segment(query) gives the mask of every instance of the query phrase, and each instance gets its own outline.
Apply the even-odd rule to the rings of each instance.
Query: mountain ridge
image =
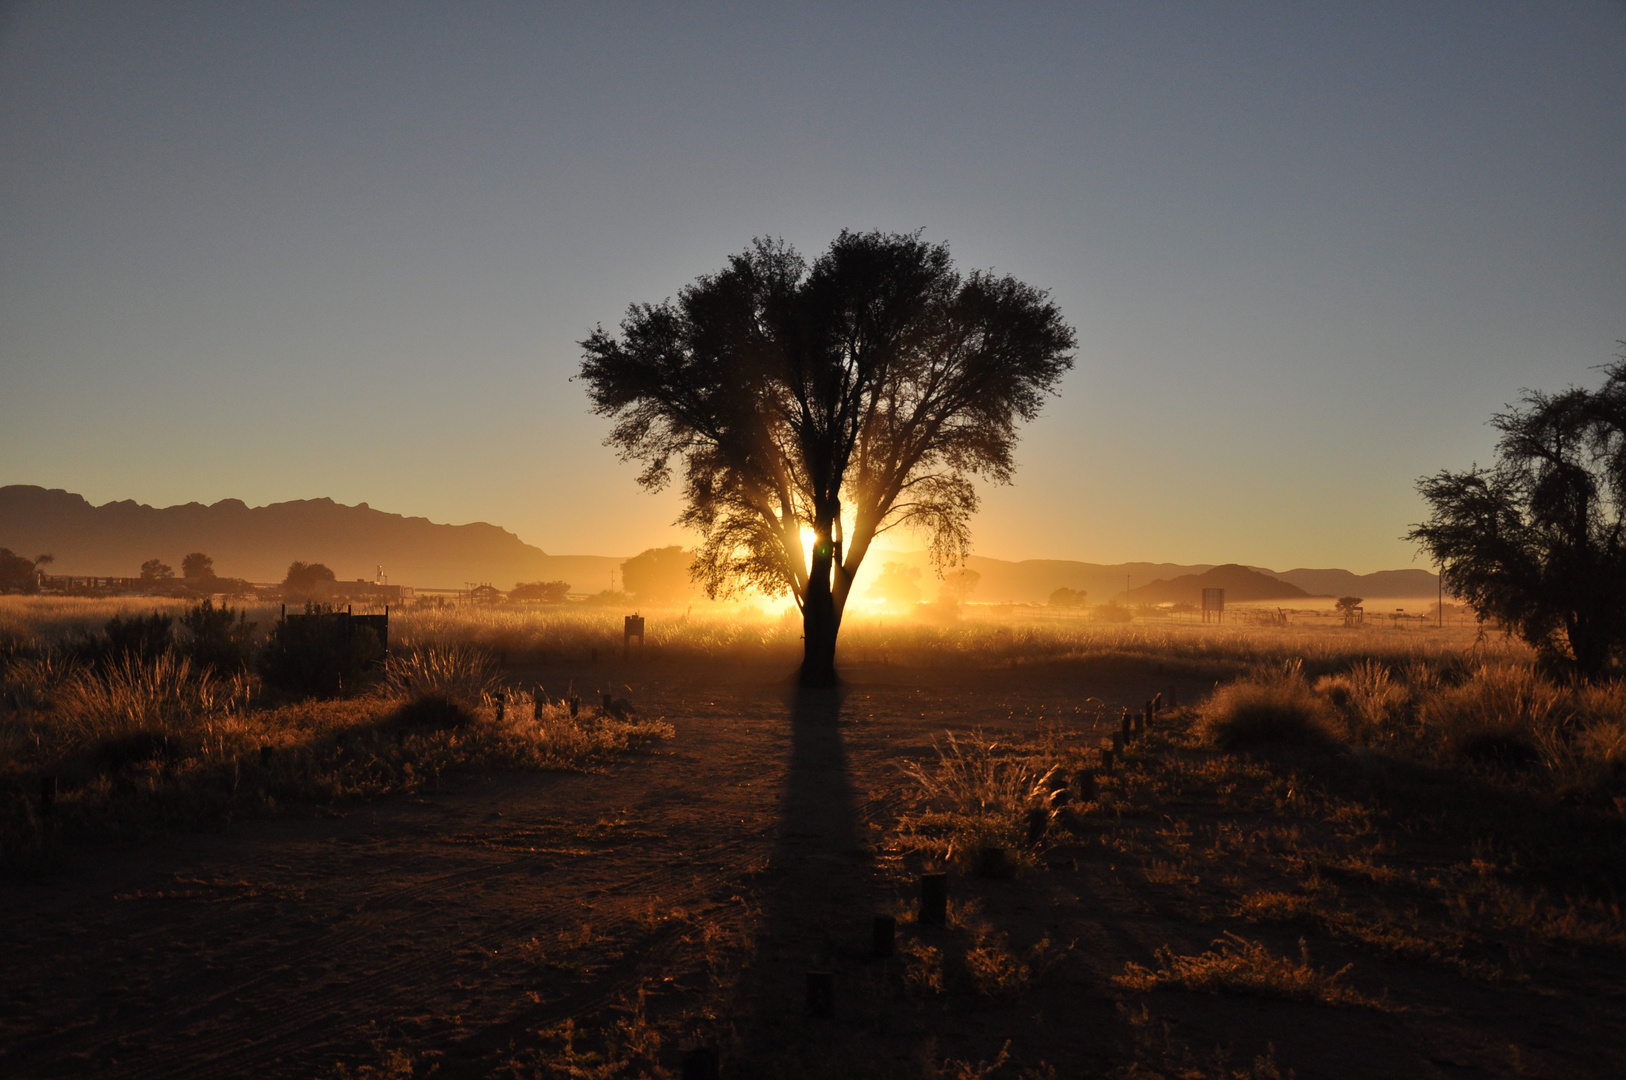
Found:
[[[454,526],[377,510],[363,503],[351,506],[323,497],[250,507],[239,499],[225,499],[209,505],[193,502],[158,508],[126,499],[95,506],[77,494],[30,485],[0,486],[0,544],[30,554],[53,553],[52,573],[135,576],[142,561],[155,557],[176,567],[190,550],[210,554],[217,574],[257,581],[279,581],[292,561],[323,562],[342,580],[372,579],[380,565],[393,582],[425,588],[455,588],[471,581],[491,581],[505,587],[522,580],[568,580],[576,591],[593,592],[606,587],[621,557],[552,555],[485,521]]]
[[[486,521],[455,525],[377,510],[364,502],[351,506],[323,497],[251,507],[238,498],[157,508],[128,499],[94,505],[75,493],[32,485],[0,486],[0,544],[29,557],[50,551],[57,559],[50,569],[57,574],[135,576],[142,561],[155,557],[176,567],[187,552],[202,551],[214,557],[216,573],[256,581],[280,581],[292,560],[324,562],[343,580],[371,579],[381,564],[391,582],[425,588],[456,588],[477,580],[507,588],[522,580],[566,580],[577,593],[606,589],[625,556],[553,555]],[[1137,596],[1138,589],[1213,572],[1217,565],[1139,561],[1115,565],[1062,559],[1004,560],[972,555],[966,565],[981,576],[972,600],[1001,603],[1044,603],[1058,587],[1086,591],[1091,604]],[[1300,591],[1256,599],[1357,595],[1368,599],[1433,596],[1436,576],[1423,570],[1391,570],[1361,576],[1345,570],[1300,568],[1282,572],[1225,564],[1274,578]],[[928,594],[935,579],[925,552],[874,551],[867,560],[858,587],[860,597],[887,561],[920,567]]]

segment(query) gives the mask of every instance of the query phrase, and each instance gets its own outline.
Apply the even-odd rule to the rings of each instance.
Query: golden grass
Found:
[[[433,788],[448,773],[460,769],[550,770],[586,768],[673,732],[665,721],[604,713],[591,704],[574,716],[564,702],[539,700],[527,694],[491,696],[493,668],[488,656],[464,646],[399,651],[376,690],[352,699],[275,704],[256,700],[252,678],[221,679],[168,653],[148,663],[125,659],[102,669],[59,664],[49,656],[11,665],[4,684],[11,699],[28,703],[0,714],[0,868],[36,859],[63,832],[109,834],[230,819],[292,803],[329,803]],[[42,775],[56,776],[57,796],[49,818],[42,815],[34,796]]]
[[[1161,665],[1167,673],[1196,678],[1230,678],[1247,669],[1298,660],[1314,675],[1342,671],[1356,658],[1370,658],[1396,669],[1415,663],[1433,665],[1475,646],[1473,627],[1451,626],[1441,630],[1400,630],[1375,626],[1358,630],[1319,626],[1206,625],[1153,617],[1129,623],[1103,623],[1041,607],[968,605],[954,622],[938,623],[853,609],[843,622],[839,662],[941,666],[967,663],[990,666],[1061,663]],[[525,656],[584,656],[592,649],[620,652],[622,609],[582,605],[433,606],[410,604],[391,608],[391,645],[460,644],[481,647],[510,660]],[[652,657],[793,663],[799,658],[801,626],[795,609],[708,605],[683,610],[648,610],[647,653]],[[98,632],[111,617],[159,611],[180,615],[189,601],[146,597],[98,598],[0,596],[0,651]],[[1500,638],[1478,649],[1483,659],[1527,660],[1529,651],[1515,641]],[[263,636],[277,617],[279,605],[249,601],[243,606]]]
[[[1270,676],[1241,679],[1218,688],[1201,708],[1198,731],[1209,744],[1226,750],[1285,744],[1333,744],[1345,734],[1325,698],[1314,693],[1296,662],[1283,671]]]
[[[1252,942],[1231,933],[1213,943],[1218,948],[1196,955],[1179,956],[1166,946],[1155,951],[1157,966],[1151,969],[1131,962],[1112,982],[1123,989],[1142,992],[1173,988],[1212,994],[1241,994],[1344,1007],[1388,1008],[1382,1003],[1338,982],[1350,967],[1329,974],[1311,965],[1307,945],[1301,938],[1299,958],[1276,955],[1259,942]]]
[[[1047,825],[1050,812],[1045,800],[1058,767],[1026,751],[1015,751],[976,732],[962,739],[950,731],[936,747],[938,759],[933,763],[909,762],[903,768],[914,784],[914,805],[900,817],[899,836],[907,846],[969,869],[991,857],[983,853],[1002,852],[997,858],[1011,869],[1033,865],[1030,814],[1044,815]]]

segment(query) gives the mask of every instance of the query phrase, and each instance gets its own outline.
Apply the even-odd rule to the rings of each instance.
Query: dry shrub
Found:
[[[1222,750],[1233,750],[1267,745],[1331,743],[1339,741],[1343,734],[1326,701],[1313,692],[1296,663],[1279,673],[1249,678],[1221,686],[1201,708],[1197,728],[1206,742]]]
[[[565,706],[520,697],[501,710],[484,692],[491,686],[489,658],[465,648],[423,650],[401,660],[393,672],[399,679],[371,693],[343,701],[308,700],[271,708],[254,706],[251,676],[222,679],[169,653],[147,662],[131,657],[100,669],[54,669],[44,661],[12,665],[10,677],[24,679],[39,704],[0,712],[0,869],[41,858],[52,838],[70,833],[120,835],[160,826],[205,824],[274,808],[289,801],[322,803],[424,790],[454,769],[574,769],[590,767],[645,742],[673,734],[666,722],[582,713],[573,719]],[[56,807],[48,821],[33,809],[41,774],[57,776]]]
[[[1142,992],[1171,988],[1214,994],[1233,993],[1331,1005],[1382,1008],[1380,1003],[1340,984],[1338,980],[1349,970],[1348,966],[1330,975],[1310,965],[1307,944],[1301,939],[1299,959],[1274,955],[1262,943],[1250,942],[1232,933],[1214,942],[1218,949],[1192,956],[1179,956],[1164,946],[1154,953],[1159,965],[1153,970],[1131,962],[1113,982],[1122,988]]]
[[[1400,722],[1409,710],[1411,694],[1401,682],[1393,678],[1389,667],[1375,660],[1365,659],[1354,664],[1344,673],[1322,677],[1315,683],[1315,692],[1327,700],[1352,736],[1368,743],[1384,742],[1392,738]],[[1415,665],[1432,674],[1434,669],[1425,665]]]
[[[1540,760],[1543,743],[1548,743],[1563,724],[1567,713],[1564,691],[1541,677],[1530,666],[1486,665],[1460,686],[1444,688],[1424,701],[1419,714],[1425,730],[1437,746],[1455,757],[1507,766],[1528,766]]]
[[[429,643],[420,646],[397,650],[386,660],[383,686],[387,693],[400,698],[437,697],[448,699],[469,709],[482,702],[497,685],[496,663],[488,650],[462,643]]]
[[[1013,998],[1028,989],[1035,979],[1046,967],[1051,943],[1047,938],[1041,939],[1024,957],[1013,951],[1005,935],[983,923],[973,929],[973,939],[966,949],[962,962],[967,980],[977,994],[991,998]]]
[[[964,744],[952,733],[946,734],[947,748],[941,743],[934,744],[938,756],[935,766],[910,761],[904,769],[917,785],[915,807],[900,818],[899,835],[909,846],[970,868],[984,849],[1003,849],[1011,869],[1031,865],[1033,858],[1028,842],[1030,812],[1044,812],[1050,779],[1058,769],[989,741],[978,730]]]

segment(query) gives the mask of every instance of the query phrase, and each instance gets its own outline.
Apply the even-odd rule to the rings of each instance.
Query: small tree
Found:
[[[891,608],[908,609],[920,602],[922,594],[918,582],[921,575],[920,569],[893,562],[883,563],[881,573],[870,587],[868,596],[881,600]]]
[[[980,573],[964,568],[946,573],[943,577],[939,592],[939,598],[941,602],[953,605],[963,604],[975,589],[980,580]]]
[[[1584,678],[1598,677],[1626,643],[1626,356],[1606,368],[1605,384],[1596,392],[1576,388],[1554,395],[1526,390],[1519,404],[1490,421],[1501,433],[1495,466],[1422,478],[1417,485],[1434,513],[1408,533],[1440,564],[1445,590],[1466,600],[1482,620],[1503,622],[1533,646],[1546,664]]]
[[[970,518],[979,503],[971,480],[1009,481],[1018,424],[1032,419],[1072,362],[1073,333],[1045,294],[1012,278],[955,271],[946,246],[926,244],[918,235],[843,232],[811,267],[785,244],[759,241],[717,274],[699,279],[671,303],[632,306],[617,337],[600,329],[584,341],[581,373],[595,412],[615,420],[608,442],[645,466],[639,482],[653,491],[670,483],[674,461],[682,463],[686,509],[679,520],[702,534],[693,572],[712,597],[750,586],[772,596],[791,592],[802,613],[805,648],[800,680],[807,685],[832,685],[838,630],[852,585],[873,539],[892,528],[924,531],[936,566],[957,565],[968,551]]]
[[[173,568],[166,564],[162,563],[160,559],[154,558],[142,563],[140,569],[140,579],[149,582],[160,582],[170,580],[174,578]]]
[[[681,604],[692,589],[691,569],[694,561],[694,553],[676,545],[655,549],[649,549],[621,564],[623,589],[644,604],[671,605]]]
[[[1343,614],[1343,622],[1345,627],[1351,627],[1355,625],[1357,614],[1363,603],[1363,598],[1351,596],[1347,596],[1336,599],[1334,608]]]
[[[215,578],[213,559],[205,553],[199,552],[194,552],[185,556],[182,561],[182,568],[183,578],[190,581],[201,581]]]
[[[570,589],[570,584],[564,581],[555,581],[547,582],[540,581],[525,583],[517,583],[508,595],[511,600],[534,600],[552,604],[565,603]]]
[[[281,587],[284,596],[291,599],[306,599],[314,595],[320,582],[336,582],[336,574],[323,564],[294,561],[290,565]]]
[[[1087,590],[1076,590],[1065,587],[1060,587],[1053,591],[1048,600],[1048,606],[1068,608],[1080,608],[1086,606]]]
[[[0,589],[8,590],[31,591],[36,583],[36,564],[25,557],[16,554],[8,548],[0,548]]]

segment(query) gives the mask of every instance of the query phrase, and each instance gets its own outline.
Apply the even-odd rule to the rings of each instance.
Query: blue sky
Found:
[[[1492,458],[1488,416],[1525,388],[1594,383],[1626,326],[1626,4],[649,5],[8,4],[0,15],[0,479],[152,503],[326,496],[443,521],[492,520],[551,552],[623,554],[677,541],[675,497],[643,495],[571,381],[582,337],[635,301],[660,300],[764,234],[815,253],[843,227],[917,230],[950,244],[961,267],[992,267],[1049,290],[1080,334],[1078,366],[1022,443],[1015,485],[985,490],[975,552],[1005,558],[1153,559],[1375,569],[1413,564],[1401,533],[1422,515],[1416,477]]]

